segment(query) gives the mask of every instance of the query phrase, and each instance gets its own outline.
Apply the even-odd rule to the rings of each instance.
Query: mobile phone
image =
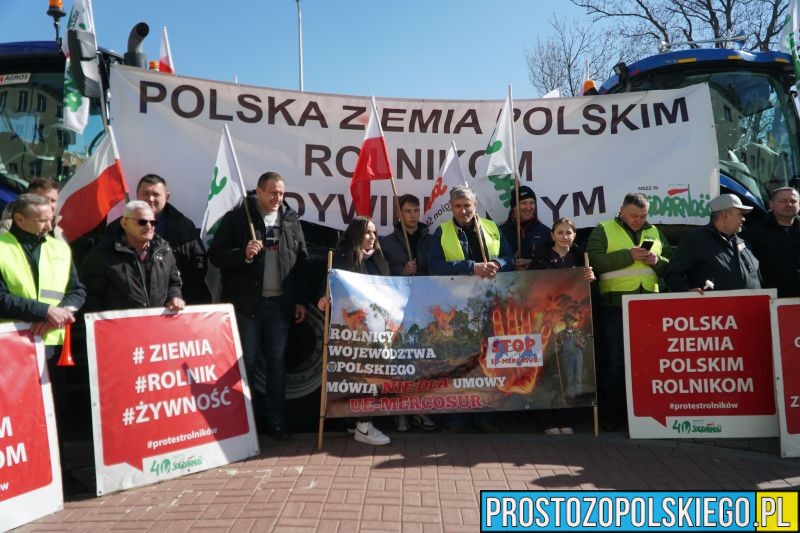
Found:
[[[641,247],[646,250],[650,251],[651,250],[653,245],[654,245],[654,241],[652,240],[645,240],[641,243]]]

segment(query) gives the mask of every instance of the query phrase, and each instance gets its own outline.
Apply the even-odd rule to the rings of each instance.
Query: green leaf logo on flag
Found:
[[[503,203],[505,207],[510,207],[510,202],[514,189],[513,174],[506,174],[504,175],[491,175],[486,178],[493,184],[494,190],[500,192],[499,198]]]
[[[215,166],[213,172],[212,181],[210,186],[210,190],[208,198],[208,201],[210,201],[221,192],[225,189],[228,181],[227,177],[223,176],[218,184],[217,179],[219,171],[219,167]]]
[[[73,79],[70,69],[67,67],[64,85],[64,106],[74,113],[77,113],[82,104],[82,96],[77,87]]]
[[[502,148],[503,144],[501,140],[497,140],[493,143],[490,143],[487,147],[485,151],[485,155],[490,155],[500,151]]]
[[[208,231],[205,236],[204,243],[207,248],[211,245],[214,235],[222,221],[222,218],[219,218]]]

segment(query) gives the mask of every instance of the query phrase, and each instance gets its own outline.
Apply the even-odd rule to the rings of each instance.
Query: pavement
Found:
[[[262,454],[248,460],[153,485],[96,498],[90,495],[71,498],[60,512],[21,527],[19,531],[107,531],[111,530],[162,531],[281,531],[348,532],[352,531],[455,532],[479,530],[479,492],[484,489],[557,490],[768,490],[800,488],[800,459],[780,459],[778,439],[743,439],[720,441],[632,440],[622,433],[602,434],[596,438],[588,429],[575,435],[550,436],[529,434],[469,435],[448,433],[392,433],[392,445],[377,448],[356,442],[344,432],[327,433],[322,451],[316,451],[316,434],[296,434],[286,443],[262,437]],[[65,458],[86,452],[79,446],[66,447]],[[76,472],[83,479],[94,479],[91,467]]]

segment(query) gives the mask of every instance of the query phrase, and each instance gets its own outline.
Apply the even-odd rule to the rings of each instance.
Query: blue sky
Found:
[[[507,85],[512,83],[515,98],[530,98],[540,96],[529,83],[524,50],[533,46],[537,36],[551,33],[548,21],[552,14],[568,19],[583,17],[582,11],[567,0],[301,0],[303,23],[304,81],[306,91],[388,97],[447,99],[504,99]],[[150,25],[150,34],[143,46],[149,59],[157,59],[162,26],[167,25],[173,57],[178,74],[211,79],[232,80],[238,75],[239,83],[287,89],[298,89],[297,10],[295,0],[229,0],[221,2],[177,0],[93,0],[94,15],[99,45],[124,53],[130,28],[142,20]],[[48,0],[0,0],[0,41],[47,40],[55,37],[51,19],[46,15]],[[64,9],[68,13],[73,0],[64,0]]]

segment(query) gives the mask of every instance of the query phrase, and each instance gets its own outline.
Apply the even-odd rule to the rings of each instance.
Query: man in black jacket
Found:
[[[405,194],[398,198],[398,204],[400,208],[400,218],[394,227],[394,232],[381,239],[381,248],[388,263],[391,275],[401,276],[427,275],[426,258],[428,242],[430,237],[427,224],[420,223],[420,201],[415,195]],[[395,426],[398,431],[403,432],[407,431],[410,424],[424,430],[429,431],[437,429],[436,423],[424,413],[413,414],[410,418],[405,415],[399,415],[395,421]]]
[[[88,291],[84,312],[164,306],[173,311],[184,309],[185,305],[181,291],[181,278],[172,250],[166,241],[155,234],[156,221],[154,213],[147,203],[136,199],[128,203],[120,222],[122,231],[114,238],[107,237],[91,250],[83,261],[81,275]]]
[[[298,216],[283,200],[285,189],[283,176],[274,172],[266,172],[259,177],[255,197],[247,197],[249,213],[243,204],[227,213],[221,220],[209,249],[209,260],[222,271],[222,301],[234,303],[249,384],[253,387],[256,363],[259,357],[266,358],[266,403],[264,415],[268,432],[280,440],[288,439],[284,410],[285,382],[286,372],[284,354],[291,324],[303,322],[306,313],[304,304],[308,302],[307,277],[308,252]],[[250,216],[255,232],[255,240],[251,233]]]
[[[381,247],[389,265],[391,275],[428,275],[425,260],[429,235],[428,226],[420,222],[420,202],[414,195],[406,194],[397,198],[400,209],[400,218],[394,227],[394,232],[381,239]],[[409,257],[403,232],[406,233],[412,257]]]
[[[199,232],[193,222],[169,203],[170,193],[163,178],[155,174],[147,174],[138,181],[136,192],[137,199],[146,202],[155,214],[157,222],[155,232],[170,244],[182,279],[182,295],[188,305],[210,303],[211,299],[205,280],[207,265],[206,251],[199,238]],[[114,237],[119,235],[119,219],[109,225],[106,235]]]
[[[711,211],[710,223],[706,226],[693,231],[684,237],[664,273],[666,283],[672,292],[694,291],[701,294],[708,289],[722,290],[753,289],[761,288],[759,273],[759,263],[746,244],[737,234],[741,230],[745,217],[754,208],[744,206],[738,197],[731,194],[723,194],[711,200],[709,204]]]
[[[783,187],[773,191],[769,204],[771,211],[769,215],[743,232],[743,238],[748,242],[759,261],[764,288],[777,288],[778,297],[784,298],[800,296],[800,216],[800,196],[796,190],[790,187]]]

